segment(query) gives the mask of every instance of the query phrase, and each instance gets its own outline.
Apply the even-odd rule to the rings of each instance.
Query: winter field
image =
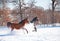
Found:
[[[27,28],[29,33],[27,35],[26,31],[21,29],[19,30],[13,29],[15,30],[11,32],[11,29],[9,28],[6,27],[8,26],[0,26],[0,41],[60,41],[60,26],[56,26],[52,27],[50,24],[49,26],[43,25],[39,25],[35,26],[37,27],[37,32],[32,32],[34,25],[33,27],[33,23],[29,23],[31,24],[27,24],[23,27]]]

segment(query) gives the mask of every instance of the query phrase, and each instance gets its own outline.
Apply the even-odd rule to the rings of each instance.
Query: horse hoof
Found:
[[[38,32],[35,30],[31,31],[34,32]]]

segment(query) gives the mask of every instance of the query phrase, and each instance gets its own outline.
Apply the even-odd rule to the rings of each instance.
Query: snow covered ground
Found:
[[[11,32],[11,29],[6,27],[7,26],[0,26],[0,41],[60,41],[60,27],[56,27],[48,26],[37,26],[37,32],[32,32],[33,28],[33,24],[29,24],[25,25],[25,28],[27,28],[29,32],[27,35],[26,31],[22,30],[23,29],[17,30],[15,28],[15,30]]]

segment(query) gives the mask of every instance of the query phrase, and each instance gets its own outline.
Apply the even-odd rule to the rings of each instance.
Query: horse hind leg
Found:
[[[26,31],[28,35],[28,30],[25,28],[21,28],[25,30],[26,30]]]

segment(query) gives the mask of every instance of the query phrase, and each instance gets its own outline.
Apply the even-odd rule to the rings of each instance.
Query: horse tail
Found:
[[[11,24],[11,22],[7,22],[7,23],[8,28]]]

